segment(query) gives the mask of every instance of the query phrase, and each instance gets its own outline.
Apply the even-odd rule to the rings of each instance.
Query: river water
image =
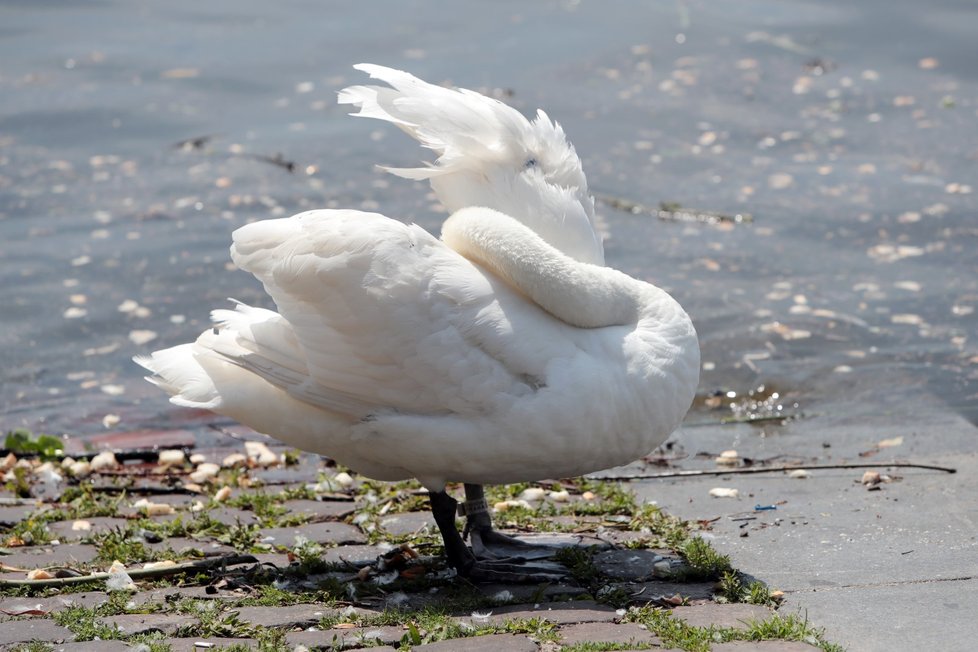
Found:
[[[363,78],[349,66],[367,60],[493,94],[529,114],[540,106],[563,124],[585,164],[604,221],[609,264],[667,287],[687,308],[699,329],[703,351],[702,398],[741,396],[762,384],[771,409],[864,411],[879,406],[935,405],[978,422],[978,215],[978,20],[969,2],[839,2],[455,2],[184,2],[0,0],[0,426],[79,435],[201,422],[201,416],[174,409],[142,376],[130,356],[193,339],[227,297],[267,306],[257,281],[229,267],[229,232],[246,222],[322,206],[373,209],[436,230],[443,217],[425,185],[383,176],[372,164],[413,165],[426,155],[392,126],[350,118],[335,103],[335,91]],[[676,202],[694,211],[752,216],[752,222],[671,221],[621,210],[622,200],[647,207]],[[691,420],[713,415],[700,405]]]

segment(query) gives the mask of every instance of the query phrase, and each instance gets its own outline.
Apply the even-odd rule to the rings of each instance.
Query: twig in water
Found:
[[[750,474],[780,472],[788,472],[796,470],[853,469],[864,468],[915,468],[938,471],[953,474],[957,472],[956,468],[910,463],[856,463],[852,464],[821,464],[799,465],[786,465],[774,467],[753,467],[730,469],[684,470],[649,474],[634,474],[623,476],[605,476],[587,475],[588,480],[614,480],[625,481],[645,479],[706,476],[714,476],[738,474]]]

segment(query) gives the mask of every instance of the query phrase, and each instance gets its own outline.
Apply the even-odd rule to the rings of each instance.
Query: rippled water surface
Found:
[[[774,387],[785,404],[859,411],[897,405],[937,405],[976,420],[978,269],[978,128],[978,20],[969,2],[578,2],[556,3],[142,2],[0,2],[0,426],[85,434],[172,424],[193,417],[171,407],[128,359],[135,354],[193,339],[227,297],[265,303],[258,282],[228,265],[229,232],[247,221],[323,206],[375,209],[436,231],[443,216],[424,185],[383,176],[372,164],[412,165],[425,155],[392,126],[350,118],[334,103],[336,90],[361,78],[349,66],[364,60],[405,68],[429,80],[450,82],[494,94],[527,113],[541,106],[563,124],[583,159],[606,226],[608,263],[669,288],[689,310],[701,335],[704,365],[701,394]],[[748,223],[669,221],[621,210],[619,200],[654,208],[664,202],[725,214],[751,214]]]

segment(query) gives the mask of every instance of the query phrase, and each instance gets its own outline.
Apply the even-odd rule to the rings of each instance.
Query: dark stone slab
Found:
[[[80,540],[118,528],[125,528],[127,523],[126,518],[102,517],[92,517],[78,520],[88,522],[91,527],[87,530],[74,530],[73,527],[77,520],[51,522],[48,526],[54,537],[63,543]]]
[[[367,537],[357,528],[346,523],[325,522],[321,523],[314,523],[299,527],[287,528],[271,528],[262,531],[262,541],[277,547],[293,548],[297,536],[302,536],[315,543],[353,544],[363,544],[367,542]]]
[[[525,636],[508,634],[497,634],[471,637],[441,641],[413,647],[411,650],[429,652],[456,652],[462,650],[469,652],[537,652],[538,648],[537,644]]]
[[[69,456],[77,456],[93,450],[134,451],[155,450],[177,448],[192,448],[195,444],[195,435],[188,430],[137,430],[135,431],[106,433],[86,436],[85,438],[70,438],[65,441],[64,453]]]
[[[393,514],[383,517],[380,521],[381,527],[389,534],[393,536],[402,536],[414,534],[422,531],[437,532],[437,526],[430,512],[406,512],[404,513]]]
[[[0,630],[0,645],[7,646],[17,643],[22,643],[34,640],[46,642],[60,642],[73,640],[74,636],[71,631],[47,619],[37,619],[12,620],[4,623]]]
[[[209,557],[230,554],[236,551],[232,547],[215,541],[194,539],[181,537],[171,537],[162,541],[148,544],[145,544],[148,549],[154,551],[163,551],[170,549],[178,553],[184,552],[189,554],[194,550],[198,550],[202,552],[205,557]]]
[[[586,622],[610,622],[615,620],[617,616],[614,608],[591,601],[583,601],[542,603],[538,606],[530,605],[516,605],[494,608],[490,616],[486,619],[475,619],[470,616],[459,618],[461,622],[477,626],[488,624],[502,624],[510,620],[537,618],[544,619],[557,624],[572,624]]]
[[[819,648],[800,641],[792,641],[770,640],[768,641],[733,641],[715,645],[712,648],[712,652],[813,652]]]
[[[292,500],[281,503],[290,513],[310,515],[312,522],[342,519],[356,510],[356,505],[353,501],[321,500]]]
[[[301,604],[284,607],[269,607],[263,606],[243,607],[236,609],[240,621],[263,627],[312,627],[317,625],[323,617],[339,614],[339,610],[331,609],[315,604]]]
[[[173,635],[182,627],[196,624],[197,620],[193,616],[176,614],[124,614],[102,618],[101,621],[107,625],[117,627],[124,635],[132,635],[155,631],[159,631],[166,635]]]
[[[0,599],[0,610],[13,615],[28,610],[36,610],[51,613],[59,611],[71,606],[80,606],[91,608],[103,603],[108,599],[108,595],[100,591],[90,591],[43,597],[12,597]]]
[[[632,623],[581,623],[561,627],[559,634],[561,641],[564,645],[571,645],[579,643],[608,643],[625,644],[652,643],[661,646],[661,640],[642,626]]]
[[[128,644],[122,641],[116,640],[103,641],[95,640],[93,641],[73,642],[56,645],[54,648],[55,652],[131,652],[133,648]]]
[[[252,469],[249,476],[265,485],[273,486],[290,485],[297,483],[316,483],[319,479],[319,468],[311,465],[301,465],[285,467],[275,467],[263,469]],[[287,448],[278,448],[270,446],[274,453],[283,453]]]
[[[773,611],[763,605],[740,604],[727,604],[707,603],[683,607],[678,607],[672,610],[672,617],[679,619],[694,627],[708,627],[712,626],[724,628],[746,629],[749,622],[766,620],[772,615]]]
[[[692,600],[712,600],[715,588],[715,582],[695,582],[687,583],[663,581],[614,584],[613,587],[621,587],[634,597],[634,604],[642,604],[658,600],[665,597],[671,597],[678,594],[685,598]]]
[[[26,519],[29,514],[36,510],[36,507],[28,505],[17,505],[13,506],[0,506],[0,525],[10,527]]]
[[[345,629],[334,629],[319,631],[311,631],[293,632],[286,635],[286,642],[291,647],[303,645],[311,649],[323,648],[328,649],[366,647],[379,644],[386,645],[398,645],[406,632],[403,627],[384,626],[380,627],[360,627]],[[381,648],[371,647],[372,652]]]
[[[258,642],[252,639],[228,638],[171,638],[163,641],[164,644],[169,646],[170,652],[205,652],[212,649],[218,650],[227,648],[234,645],[241,646],[251,649],[258,649]]]
[[[593,563],[596,569],[603,575],[610,578],[634,581],[644,581],[652,579],[655,575],[654,564],[668,558],[653,550],[631,549],[601,551],[593,557]]]
[[[389,550],[378,546],[364,545],[343,545],[324,550],[322,557],[326,562],[337,562],[346,561],[353,562],[374,560],[380,555]]]
[[[14,548],[16,552],[3,556],[3,562],[9,566],[30,569],[55,566],[70,566],[89,563],[94,560],[97,554],[97,547],[87,544],[51,545]]]
[[[244,592],[216,590],[208,593],[208,587],[202,586],[191,586],[189,587],[169,587],[133,593],[132,600],[135,605],[175,603],[184,599],[209,600],[226,600],[239,599],[246,596]]]
[[[523,603],[538,599],[551,600],[564,597],[571,598],[588,593],[588,588],[569,584],[554,583],[547,586],[541,594],[539,586],[533,585],[499,584],[486,584],[476,586],[477,590],[486,596],[497,601],[504,602],[511,601]]]
[[[207,512],[208,516],[221,523],[226,525],[249,524],[256,522],[256,518],[253,511],[229,507],[220,507]]]

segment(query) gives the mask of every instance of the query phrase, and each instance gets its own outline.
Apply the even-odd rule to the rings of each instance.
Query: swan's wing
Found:
[[[236,264],[260,279],[294,334],[294,353],[289,354],[292,344],[267,347],[259,334],[244,352],[229,347],[227,356],[300,399],[358,419],[387,410],[420,414],[484,412],[497,402],[534,392],[536,374],[542,374],[546,361],[538,350],[529,355],[501,342],[512,337],[505,309],[500,306],[500,288],[476,267],[418,226],[406,225],[374,213],[316,210],[285,219],[260,221],[236,230],[231,254]],[[544,313],[512,292],[502,289],[503,300],[514,310]]]

